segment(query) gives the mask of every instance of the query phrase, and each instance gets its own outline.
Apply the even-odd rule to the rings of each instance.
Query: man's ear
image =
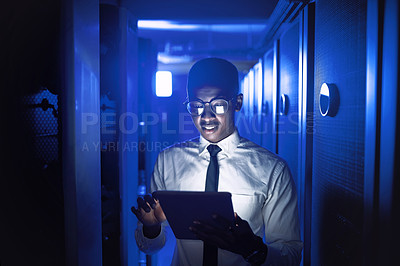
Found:
[[[240,111],[243,103],[243,94],[241,93],[237,95],[235,109],[236,112]]]

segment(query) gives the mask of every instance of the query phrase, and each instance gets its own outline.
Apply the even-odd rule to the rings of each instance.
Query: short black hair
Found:
[[[194,94],[195,90],[206,86],[219,88],[223,91],[224,95],[229,97],[233,97],[238,94],[239,89],[238,72],[237,68],[230,62],[224,59],[218,58],[207,58],[198,61],[192,66],[188,74],[187,93],[188,100],[194,98]]]

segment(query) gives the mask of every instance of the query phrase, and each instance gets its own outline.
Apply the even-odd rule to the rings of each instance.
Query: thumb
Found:
[[[242,221],[242,220],[236,212],[234,212],[235,220],[235,221],[239,222]]]

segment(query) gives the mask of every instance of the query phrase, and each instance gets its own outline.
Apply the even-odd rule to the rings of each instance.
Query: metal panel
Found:
[[[239,93],[243,93],[243,101],[241,110],[235,115],[235,124],[241,136],[249,139],[250,135],[250,130],[248,122],[249,112],[249,78],[248,74],[245,74],[241,80],[240,83]]]
[[[400,82],[399,77],[400,73],[399,64],[400,57],[399,48],[399,41],[400,25],[399,20],[400,6],[399,1],[393,0],[384,1],[383,39],[382,60],[382,92],[380,140],[380,157],[379,180],[379,254],[378,262],[384,265],[389,265],[398,259],[398,238],[400,234],[399,224],[400,220],[399,214],[400,208],[399,190],[400,186],[399,180],[400,172],[399,168],[400,156],[399,152],[400,144],[399,138],[400,124],[400,100],[399,96]]]
[[[299,191],[298,170],[298,136],[299,132],[298,117],[298,97],[299,57],[299,24],[297,19],[285,33],[280,37],[279,72],[279,80],[278,109],[282,108],[280,100],[280,97],[284,94],[288,96],[288,111],[286,115],[279,114],[277,119],[278,127],[277,135],[278,141],[277,147],[279,155],[283,157],[287,161],[293,176],[295,182],[297,186],[297,191]]]
[[[271,151],[275,151],[275,148],[273,146],[273,139],[275,135],[273,131],[273,79],[274,50],[272,48],[264,55],[263,60],[263,76],[264,74],[263,82],[263,93],[262,114],[261,118],[263,119],[261,123],[262,127],[262,141],[261,145]]]
[[[253,134],[252,136],[253,131],[252,122],[254,118],[255,102],[255,71],[252,67],[247,75],[248,79],[248,113],[246,118],[247,124],[250,130],[246,133],[248,134],[248,138],[253,141]]]
[[[363,216],[364,151],[365,116],[366,52],[366,0],[348,1],[322,0],[316,2],[315,19],[315,78],[314,82],[315,92],[314,112],[315,112],[313,143],[312,230],[311,252],[313,265],[361,265],[361,256]],[[319,111],[319,95],[320,87],[325,82],[335,84],[339,90],[340,98],[340,106],[335,117],[322,116]]]
[[[299,125],[300,129],[299,140],[299,158],[298,177],[300,182],[299,201],[299,206],[302,238],[304,242],[303,257],[303,265],[311,265],[311,223],[312,169],[313,134],[314,100],[314,32],[315,26],[314,22],[315,6],[313,2],[304,9],[300,15],[301,20],[300,25],[301,32],[300,39],[299,70]]]
[[[63,138],[62,142],[63,172],[65,207],[66,265],[102,265],[101,228],[101,202],[100,151],[95,149],[86,149],[90,144],[100,142],[99,119],[100,115],[99,66],[99,6],[98,1],[91,1],[64,1],[64,16],[62,32],[64,39],[64,46],[65,78],[63,87],[62,110]]]
[[[2,96],[1,111],[2,115],[1,138],[0,184],[1,206],[0,254],[1,265],[65,265],[64,208],[62,180],[61,141],[60,93],[63,88],[60,83],[60,64],[59,57],[61,10],[61,0],[45,2],[6,2],[1,11],[1,37],[2,41],[1,64]]]
[[[381,92],[378,84],[381,84],[381,77],[379,59],[382,55],[382,44],[380,40],[382,39],[382,30],[380,29],[383,22],[383,17],[378,16],[383,5],[379,5],[378,0],[369,0],[367,10],[367,30],[366,34],[367,38],[366,49],[367,54],[366,63],[366,110],[365,133],[365,152],[364,175],[364,225],[363,236],[364,264],[377,265],[378,263],[375,248],[368,243],[378,243],[378,234],[377,230],[378,216],[378,199],[379,165],[379,150],[376,149],[379,147],[379,139],[380,121],[376,118],[380,116]]]
[[[127,9],[121,7],[119,13],[120,28],[121,32],[120,53],[120,93],[121,97],[120,110],[120,122],[125,116],[124,127],[120,127],[120,134],[119,138],[124,147],[131,147],[135,144],[138,145],[138,121],[129,118],[133,114],[138,114],[138,43],[136,23],[137,21]],[[120,192],[121,204],[120,208],[121,232],[121,265],[136,265],[138,260],[138,249],[134,237],[134,232],[135,228],[133,225],[137,222],[136,218],[130,210],[131,206],[136,205],[139,169],[138,168],[138,149],[130,148],[123,148],[120,152],[119,160],[120,172]]]
[[[252,141],[261,146],[262,138],[262,130],[261,119],[262,115],[263,97],[263,69],[262,60],[260,59],[258,63],[254,65],[253,70],[254,68],[254,101],[253,103],[254,107],[253,112],[253,116],[251,120],[252,135]]]
[[[102,262],[104,266],[116,265],[120,265],[120,241],[121,237],[120,222],[120,209],[119,172],[119,152],[120,148],[119,133],[120,85],[119,76],[120,71],[119,62],[119,45],[120,40],[119,19],[119,7],[110,5],[100,5],[100,78],[100,106],[101,111],[100,124],[101,142],[98,146],[101,151],[101,179],[102,201]]]
[[[272,135],[273,133],[272,142],[272,151],[275,153],[279,152],[278,151],[277,140],[278,136],[277,133],[279,128],[277,123],[278,119],[278,114],[277,110],[278,106],[279,84],[279,73],[280,65],[279,61],[280,51],[280,41],[276,40],[274,43],[273,68],[273,72],[272,97],[273,98],[272,103]]]

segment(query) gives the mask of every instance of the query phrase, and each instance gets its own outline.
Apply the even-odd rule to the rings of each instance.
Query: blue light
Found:
[[[199,27],[198,25],[190,24],[185,24],[183,25],[179,23],[171,21],[159,20],[138,20],[138,24],[137,24],[139,29],[161,30],[175,30],[190,31],[198,29]]]
[[[212,23],[192,24],[181,21],[155,20],[138,20],[137,25],[140,30],[165,30],[172,31],[170,30],[179,31],[199,31],[222,32],[260,32],[264,31],[267,25],[266,21],[254,24],[240,24],[236,23],[232,24],[218,24]]]
[[[159,97],[170,97],[172,94],[172,76],[171,72],[167,71],[157,71],[156,74],[156,95]]]

